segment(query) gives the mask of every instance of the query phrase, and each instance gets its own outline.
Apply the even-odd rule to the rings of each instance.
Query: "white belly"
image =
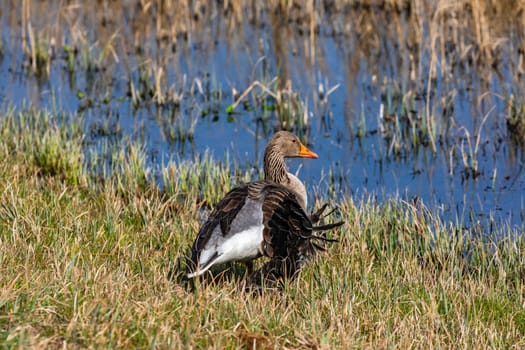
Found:
[[[262,242],[263,240],[263,225],[258,226],[254,226],[248,229],[238,233],[224,240],[222,243],[217,249],[219,256],[215,263],[224,263],[239,260],[250,260],[259,256]]]
[[[261,256],[261,247],[263,240],[263,225],[262,202],[247,199],[244,206],[238,213],[236,218],[232,221],[229,232],[225,234],[221,231],[220,224],[215,228],[209,241],[204,249],[200,252],[199,263],[201,268],[198,272],[187,275],[190,277],[201,274],[212,266],[216,264],[238,261],[248,261]]]

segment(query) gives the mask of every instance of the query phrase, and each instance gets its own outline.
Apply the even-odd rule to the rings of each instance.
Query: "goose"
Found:
[[[274,256],[274,245],[283,243],[287,240],[279,240],[280,235],[286,235],[292,225],[299,226],[296,230],[308,230],[311,223],[305,212],[307,204],[307,196],[304,184],[294,175],[288,172],[284,158],[296,157],[316,159],[318,155],[310,150],[300,142],[297,136],[287,131],[279,131],[274,134],[266,147],[264,157],[264,179],[239,186],[228,192],[212,211],[207,220],[201,227],[193,244],[187,277],[191,278],[201,275],[214,265],[236,261],[246,262],[250,271],[252,260],[263,255]],[[276,217],[291,214],[288,222],[285,217],[276,221]]]

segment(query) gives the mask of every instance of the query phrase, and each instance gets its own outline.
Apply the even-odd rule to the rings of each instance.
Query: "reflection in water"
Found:
[[[319,161],[306,163],[299,172],[319,195],[374,194],[379,200],[399,194],[408,198],[417,197],[434,206],[444,218],[469,225],[492,217],[520,226],[524,194],[523,153],[525,129],[523,64],[525,27],[524,5],[518,2],[462,1],[361,1],[309,2],[295,1],[190,3],[183,1],[121,1],[65,4],[61,1],[38,2],[7,0],[0,14],[2,33],[0,78],[9,89],[0,93],[4,105],[31,106],[81,113],[91,142],[117,142],[127,137],[147,144],[153,163],[172,156],[190,160],[209,148],[219,160],[228,152],[239,166],[260,165],[261,150],[274,130],[284,128],[296,132],[321,156]]]

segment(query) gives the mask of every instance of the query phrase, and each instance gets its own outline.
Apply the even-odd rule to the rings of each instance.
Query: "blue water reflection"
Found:
[[[380,201],[398,195],[409,200],[420,198],[444,219],[468,226],[479,221],[484,225],[493,219],[520,228],[523,224],[523,204],[525,193],[523,170],[523,149],[509,140],[505,125],[508,108],[503,97],[520,89],[505,62],[500,63],[504,67],[481,77],[470,69],[468,62],[458,62],[453,71],[444,71],[438,64],[432,66],[429,53],[409,59],[401,56],[394,33],[381,37],[377,48],[362,49],[358,44],[359,37],[320,34],[312,45],[308,36],[288,33],[294,40],[283,37],[271,27],[246,24],[231,38],[225,22],[218,18],[209,25],[214,34],[197,32],[187,41],[181,41],[174,53],[152,43],[154,58],[143,58],[132,52],[119,52],[120,59],[111,66],[69,71],[63,50],[58,47],[48,75],[41,80],[30,72],[20,41],[20,35],[3,19],[2,38],[5,50],[0,65],[0,79],[4,88],[0,93],[2,105],[22,109],[28,106],[81,114],[86,123],[86,133],[94,144],[101,140],[129,138],[145,142],[153,168],[166,159],[192,159],[209,149],[215,159],[225,159],[228,153],[231,160],[247,168],[260,164],[264,146],[275,129],[280,128],[277,113],[271,108],[275,101],[267,96],[266,109],[262,109],[251,94],[230,114],[226,111],[238,95],[255,81],[268,86],[278,76],[277,88],[289,88],[304,105],[303,128],[296,129],[319,156],[318,160],[290,161],[292,170],[300,168],[300,176],[308,185],[311,195],[331,196],[330,185],[335,186],[337,195],[351,195],[357,198],[371,194]],[[407,115],[417,118],[431,113],[444,137],[436,140],[435,155],[428,139],[415,146],[385,136],[385,129],[399,130],[395,115],[400,115],[402,106],[396,105],[396,95],[403,95],[409,91],[416,92],[409,104],[415,110]],[[141,67],[155,67],[157,57],[169,55],[168,65],[161,64],[167,82],[163,87],[167,95],[177,96],[178,102],[160,106],[147,97],[135,102],[129,86],[141,87]],[[181,141],[180,134],[193,129],[193,136]],[[477,173],[467,167],[477,160]],[[76,63],[82,68],[82,58],[77,56]],[[402,25],[400,30],[408,36],[406,25]],[[451,79],[451,75],[462,73],[461,78]],[[337,86],[328,97],[325,93]],[[429,80],[433,68],[436,75]],[[265,95],[259,88],[258,96]],[[424,118],[415,122],[424,123]]]

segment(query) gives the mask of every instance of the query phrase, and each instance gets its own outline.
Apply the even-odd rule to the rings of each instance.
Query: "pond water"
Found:
[[[318,160],[291,160],[289,165],[305,181],[311,193],[327,197],[350,195],[358,199],[371,193],[380,201],[399,195],[407,200],[420,199],[445,219],[467,226],[480,224],[490,230],[490,221],[523,230],[525,186],[522,137],[508,120],[520,115],[523,101],[523,23],[510,21],[490,22],[492,37],[479,40],[473,28],[473,10],[461,8],[438,9],[429,1],[414,2],[414,7],[365,6],[358,2],[343,2],[345,6],[325,4],[309,10],[294,2],[288,7],[277,8],[253,3],[249,5],[223,2],[180,9],[156,2],[149,8],[137,1],[97,2],[92,8],[75,1],[22,2],[8,0],[1,12],[2,38],[0,72],[2,108],[39,108],[76,114],[85,121],[87,137],[94,143],[129,139],[144,142],[154,168],[167,159],[192,159],[208,150],[219,161],[228,158],[243,167],[260,167],[263,148],[274,131],[285,127],[297,133],[319,156]],[[497,8],[490,21],[505,17],[505,8]]]

